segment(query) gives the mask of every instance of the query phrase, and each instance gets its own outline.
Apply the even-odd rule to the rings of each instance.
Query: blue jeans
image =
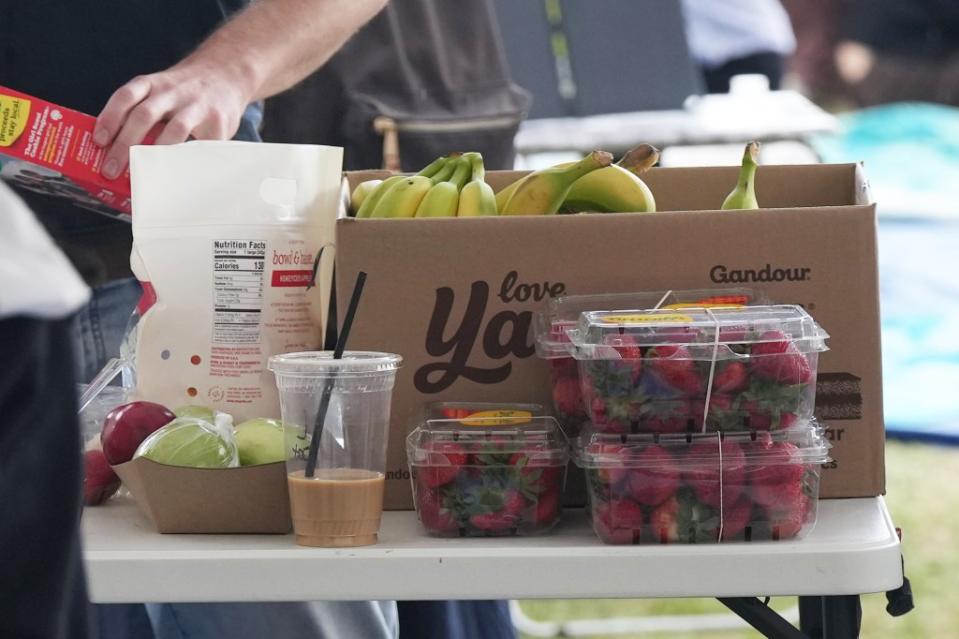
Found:
[[[396,603],[392,601],[359,601],[351,602],[215,603],[179,604],[104,604],[95,606],[94,616],[100,639],[203,639],[210,638],[249,639],[301,637],[329,639],[351,638],[374,639],[395,639],[399,633]],[[85,382],[91,379],[109,358],[118,356],[127,325],[141,293],[140,285],[132,278],[112,282],[94,290],[90,302],[77,316],[73,326],[76,349],[78,379]]]

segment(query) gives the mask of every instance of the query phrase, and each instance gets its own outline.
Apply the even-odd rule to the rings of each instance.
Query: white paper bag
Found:
[[[130,151],[134,244],[130,264],[145,290],[135,334],[135,396],[172,407],[198,403],[232,414],[238,422],[251,417],[280,417],[274,376],[266,368],[266,359],[273,354],[321,348],[331,287],[335,217],[341,185],[342,149],[338,147],[233,142],[195,141],[176,145],[135,147]],[[313,287],[308,289],[317,259],[320,264]]]

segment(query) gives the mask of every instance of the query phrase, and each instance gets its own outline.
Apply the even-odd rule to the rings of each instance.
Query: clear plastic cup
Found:
[[[397,370],[403,359],[398,355],[379,352],[346,351],[341,359],[334,359],[332,351],[292,353],[270,357],[268,367],[275,375],[280,398],[286,452],[289,494],[296,542],[301,545],[331,547],[362,546],[376,543],[381,518],[392,391]],[[318,442],[315,468],[311,477],[308,473],[307,462],[317,422],[324,403],[326,407]]]

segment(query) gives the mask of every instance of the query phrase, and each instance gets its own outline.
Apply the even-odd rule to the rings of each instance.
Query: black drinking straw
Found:
[[[332,370],[324,387],[311,441],[305,473],[305,477],[314,477],[319,445],[335,381],[336,374]],[[333,354],[333,359],[341,359],[343,354],[367,275],[364,271],[360,271],[357,277],[347,311],[344,318],[343,326],[338,337]]]

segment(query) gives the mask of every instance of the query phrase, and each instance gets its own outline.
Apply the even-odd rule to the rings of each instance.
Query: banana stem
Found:
[[[466,183],[470,179],[471,165],[470,160],[464,156],[456,160],[455,161],[456,166],[452,177],[448,180],[456,185],[457,190],[461,190]]]
[[[643,174],[658,163],[660,156],[660,151],[655,147],[649,144],[641,144],[627,152],[618,163],[622,167],[637,175]]]
[[[477,152],[471,152],[464,154],[464,158],[469,159],[472,171],[470,181],[485,181],[485,168],[483,159],[481,154]]]
[[[750,184],[754,182],[756,171],[758,164],[757,160],[759,149],[759,142],[751,141],[746,146],[743,157],[741,169],[738,182],[738,186],[743,192],[747,192]]]

